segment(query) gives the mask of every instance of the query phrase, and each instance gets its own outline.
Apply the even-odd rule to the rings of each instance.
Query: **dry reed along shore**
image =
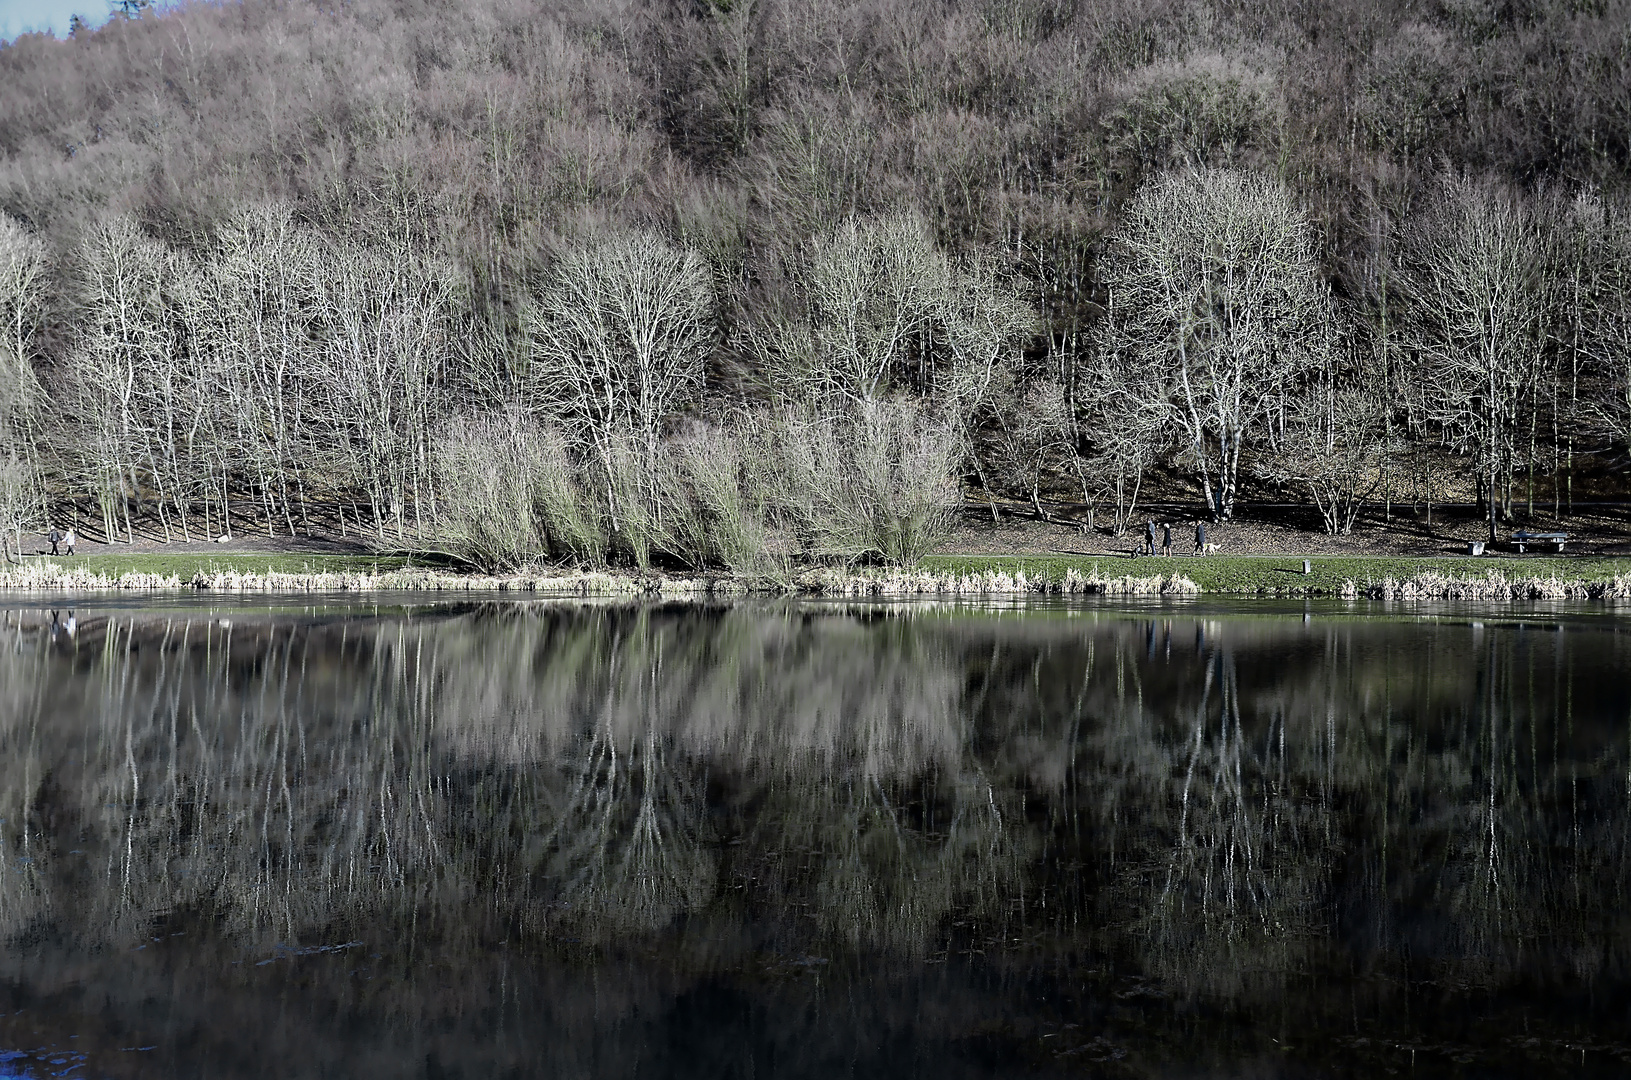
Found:
[[[755,594],[855,597],[1076,595],[1190,597],[1204,593],[1221,595],[1324,596],[1347,599],[1417,600],[1430,599],[1497,601],[1548,599],[1585,600],[1631,600],[1631,574],[1615,573],[1569,577],[1556,574],[1526,575],[1492,568],[1481,574],[1426,569],[1407,575],[1369,579],[1346,578],[1334,585],[1237,582],[1205,588],[1182,571],[1148,574],[1103,572],[1097,560],[1091,567],[877,568],[811,567],[761,579],[730,575],[674,576],[549,568],[498,576],[420,569],[296,573],[202,568],[192,574],[102,571],[81,564],[69,566],[42,560],[0,571],[0,588],[31,592],[176,592],[251,593],[496,592],[543,596],[714,597]]]

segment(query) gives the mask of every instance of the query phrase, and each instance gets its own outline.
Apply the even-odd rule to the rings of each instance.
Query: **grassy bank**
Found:
[[[1048,591],[1113,595],[1194,595],[1199,589],[1180,575],[1088,577],[1067,569],[1057,582],[984,568],[961,573],[923,569],[808,567],[789,576],[762,580],[715,574],[687,577],[622,570],[583,570],[547,565],[497,577],[418,566],[378,567],[367,559],[321,564],[290,557],[279,570],[277,560],[248,556],[233,560],[215,558],[103,556],[72,560],[36,560],[0,571],[0,588],[55,593],[110,591],[143,592],[197,591],[231,593],[333,593],[403,591],[505,592],[543,596],[733,596],[748,593],[840,597],[1009,596]]]
[[[85,573],[117,578],[128,574],[179,578],[186,581],[201,573],[207,576],[224,573],[259,574],[381,573],[435,564],[429,560],[401,554],[379,555],[263,554],[166,553],[111,554],[79,554],[73,557],[29,556],[21,565],[22,571],[53,566],[65,573]],[[16,572],[19,566],[0,566],[0,572]]]
[[[233,593],[339,593],[401,591],[513,591],[552,595],[686,595],[709,591],[713,583],[707,580],[642,578],[634,575],[544,567],[530,573],[490,576],[425,565],[436,560],[400,556],[222,555],[103,555],[27,560],[22,564],[0,568],[0,589],[63,593],[108,591],[145,592],[203,591]]]
[[[1302,556],[1220,556],[1174,559],[1078,556],[935,556],[913,569],[813,567],[781,580],[753,581],[722,574],[685,577],[617,571],[584,571],[548,566],[505,576],[474,575],[426,565],[404,556],[144,554],[79,556],[73,559],[40,559],[0,570],[0,588],[61,592],[105,590],[168,591],[188,589],[240,593],[287,593],[407,591],[499,591],[541,595],[735,595],[750,592],[835,596],[992,596],[1050,593],[1143,596],[1217,595],[1415,599],[1521,600],[1526,599],[1631,599],[1631,560],[1584,557],[1467,558],[1311,557],[1306,575]]]
[[[1290,596],[1397,595],[1407,583],[1488,582],[1493,579],[1513,586],[1528,583],[1554,583],[1611,586],[1631,575],[1631,560],[1578,556],[1467,557],[1309,556],[1310,573],[1303,574],[1303,555],[1266,556],[1144,557],[1065,555],[1025,556],[987,556],[936,556],[924,559],[924,568],[938,573],[961,574],[991,572],[1025,576],[1027,580],[1052,586],[1065,582],[1072,573],[1082,577],[1180,575],[1208,594]]]

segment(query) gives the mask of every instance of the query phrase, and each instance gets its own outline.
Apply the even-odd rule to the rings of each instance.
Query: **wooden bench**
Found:
[[[1539,533],[1524,531],[1520,531],[1513,534],[1512,541],[1518,553],[1524,553],[1528,544],[1547,543],[1554,545],[1554,550],[1559,553],[1563,552],[1565,543],[1569,538],[1568,534],[1560,532]]]

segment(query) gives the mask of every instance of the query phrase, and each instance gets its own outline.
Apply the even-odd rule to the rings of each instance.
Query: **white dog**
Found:
[[[1204,545],[1204,555],[1211,555],[1219,550],[1219,543],[1210,542]]]

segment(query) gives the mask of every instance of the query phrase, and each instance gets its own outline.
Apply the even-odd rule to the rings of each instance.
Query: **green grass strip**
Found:
[[[1071,568],[1087,576],[1096,570],[1103,577],[1179,574],[1195,582],[1204,593],[1275,594],[1295,589],[1333,591],[1349,580],[1362,587],[1391,578],[1398,582],[1429,571],[1464,578],[1482,578],[1493,569],[1511,579],[1532,578],[1593,582],[1613,580],[1617,575],[1631,573],[1631,560],[1581,556],[1492,556],[1476,557],[1312,556],[1290,555],[1260,556],[1215,555],[1204,557],[1056,555],[930,556],[923,560],[924,569],[961,573],[991,570],[1012,574],[1022,571],[1032,580],[1059,582]],[[1310,574],[1301,573],[1304,557],[1312,564]]]
[[[198,572],[277,573],[287,574],[380,572],[429,565],[425,559],[416,560],[405,555],[245,554],[104,554],[99,553],[62,557],[41,556],[42,561],[67,569],[82,568],[88,572],[116,577],[126,573],[179,576],[184,582]]]

